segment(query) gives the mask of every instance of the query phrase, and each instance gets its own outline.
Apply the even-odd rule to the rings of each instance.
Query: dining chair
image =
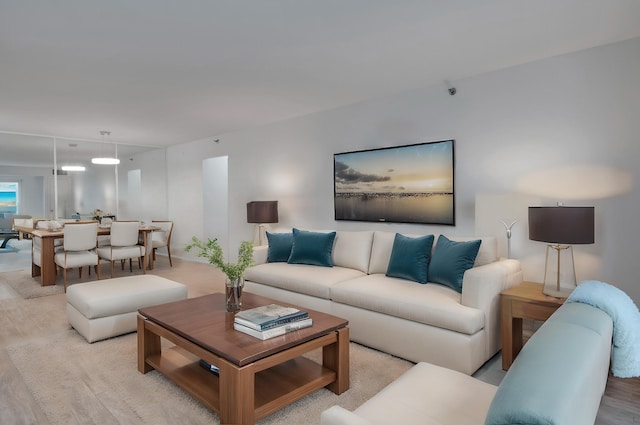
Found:
[[[130,270],[132,273],[132,259],[137,257],[139,266],[142,269],[142,258],[145,256],[144,247],[138,245],[138,238],[140,223],[139,221],[113,221],[111,224],[110,237],[110,242],[108,246],[98,246],[97,253],[100,259],[104,259],[110,261],[110,267],[111,277],[114,277],[114,262],[120,260],[124,271],[124,261],[129,259]]]
[[[172,266],[172,260],[170,248],[171,237],[172,233],[173,225],[173,221],[165,220],[152,220],[152,225],[160,228],[162,230],[153,231],[151,234],[151,238],[153,261],[157,260],[156,259],[156,249],[166,247],[171,268]]]
[[[79,277],[82,278],[82,267],[89,266],[89,275],[91,266],[96,266],[97,278],[100,279],[99,261],[98,256],[95,251],[97,238],[98,226],[98,222],[86,222],[84,223],[66,223],[64,227],[63,250],[54,254],[54,258],[55,264],[63,269],[64,290],[66,293],[67,281],[67,269],[75,268],[79,268]]]
[[[41,253],[42,249],[42,238],[38,236],[34,236],[30,239],[32,239],[32,260],[33,264],[38,265],[36,266],[42,267],[41,261],[42,255]],[[63,242],[64,243],[63,239],[54,239],[54,256],[59,253],[64,252]]]

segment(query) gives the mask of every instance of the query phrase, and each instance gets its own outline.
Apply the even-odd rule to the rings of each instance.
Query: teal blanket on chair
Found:
[[[622,378],[640,377],[640,311],[628,295],[620,289],[603,282],[591,280],[582,282],[571,294],[565,302],[579,302],[591,305],[607,313],[613,321],[613,335],[612,372],[614,376]]]

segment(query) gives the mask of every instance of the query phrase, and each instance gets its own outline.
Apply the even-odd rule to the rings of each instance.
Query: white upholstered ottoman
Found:
[[[187,295],[187,286],[158,276],[144,275],[108,279],[72,285],[67,290],[67,316],[69,322],[89,343],[135,331],[137,326],[137,310],[141,308],[186,299]]]

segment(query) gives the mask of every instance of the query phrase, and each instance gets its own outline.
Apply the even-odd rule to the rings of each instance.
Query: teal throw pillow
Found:
[[[325,233],[305,231],[293,228],[293,244],[291,253],[288,259],[288,263],[293,264],[305,264],[332,267],[333,265],[331,256],[336,232]]]
[[[461,293],[464,273],[473,266],[481,244],[481,240],[465,242],[455,242],[450,240],[444,236],[440,234],[429,266],[429,281],[447,286]]]
[[[277,262],[287,262],[291,253],[293,242],[293,233],[272,233],[266,232],[268,243],[268,250],[267,261],[268,263]]]
[[[396,233],[388,266],[386,276],[401,278],[414,281],[423,284],[427,284],[429,258],[433,244],[434,236],[430,235],[413,238]]]

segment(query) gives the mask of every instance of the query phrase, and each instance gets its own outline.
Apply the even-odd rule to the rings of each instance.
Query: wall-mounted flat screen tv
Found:
[[[440,141],[377,149],[334,154],[334,207],[336,220],[412,223],[455,225],[454,178],[454,140]]]

